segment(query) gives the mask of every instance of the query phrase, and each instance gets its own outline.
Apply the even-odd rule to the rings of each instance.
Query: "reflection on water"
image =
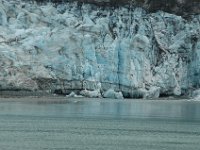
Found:
[[[73,99],[69,101],[53,102],[46,101],[40,102],[36,101],[28,102],[0,102],[0,149],[5,150],[45,150],[62,150],[98,150],[102,149],[109,150],[192,150],[197,150],[200,146],[200,102],[176,101],[139,101],[99,100],[84,100],[78,101]]]
[[[34,102],[30,103],[20,102],[6,102],[0,103],[0,115],[22,115],[43,116],[72,117],[103,117],[124,118],[146,118],[169,119],[186,120],[190,121],[195,120],[200,120],[200,103],[196,101],[118,101],[110,100],[112,101],[104,100],[100,101],[95,100],[77,101],[72,100],[65,103],[58,104],[60,103],[53,104],[51,103],[42,103]]]

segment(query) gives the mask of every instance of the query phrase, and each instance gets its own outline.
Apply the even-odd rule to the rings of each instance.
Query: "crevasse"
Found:
[[[124,97],[135,98],[141,97],[152,98],[174,95],[178,96],[185,95],[189,95],[192,90],[199,88],[200,82],[200,15],[191,15],[189,19],[185,19],[179,16],[161,11],[150,13],[139,7],[130,7],[121,6],[116,8],[99,6],[92,4],[79,4],[75,2],[64,3],[55,5],[51,3],[41,4],[27,2],[9,1],[0,1],[0,90],[19,90],[44,91],[67,94],[73,91],[78,94],[83,90],[93,91],[98,89],[103,93],[110,89],[122,92]]]

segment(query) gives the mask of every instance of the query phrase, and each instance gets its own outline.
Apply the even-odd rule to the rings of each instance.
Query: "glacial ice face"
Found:
[[[0,1],[0,79],[0,86],[1,90],[39,90],[53,92],[59,92],[68,94],[72,91],[79,92],[83,90],[100,90],[102,93],[112,88],[116,91],[121,91],[125,97],[142,97],[152,95],[178,95],[185,94],[193,88],[198,88],[200,84],[200,15],[192,16],[190,20],[186,20],[181,17],[160,11],[155,13],[148,13],[141,8],[134,8],[131,10],[125,7],[120,7],[115,9],[100,7],[88,4],[80,5],[76,3],[68,3],[56,6],[50,3],[44,5],[40,5],[28,3],[21,3],[14,1]],[[150,93],[155,90],[157,93]]]

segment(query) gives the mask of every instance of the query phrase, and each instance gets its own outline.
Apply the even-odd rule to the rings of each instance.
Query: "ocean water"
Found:
[[[200,102],[194,101],[160,101],[126,100],[124,101],[120,100],[74,99],[59,102],[37,101],[4,101],[0,102],[0,150],[196,150],[200,149]]]

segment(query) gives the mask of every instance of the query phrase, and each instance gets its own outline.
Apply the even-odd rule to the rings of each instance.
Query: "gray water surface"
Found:
[[[139,101],[105,100],[75,100],[73,99],[69,101],[62,101],[62,103],[53,103],[36,101],[8,102],[0,102],[0,149],[3,150],[54,150],[119,150],[165,150],[196,150],[200,149],[200,102],[190,101]]]

